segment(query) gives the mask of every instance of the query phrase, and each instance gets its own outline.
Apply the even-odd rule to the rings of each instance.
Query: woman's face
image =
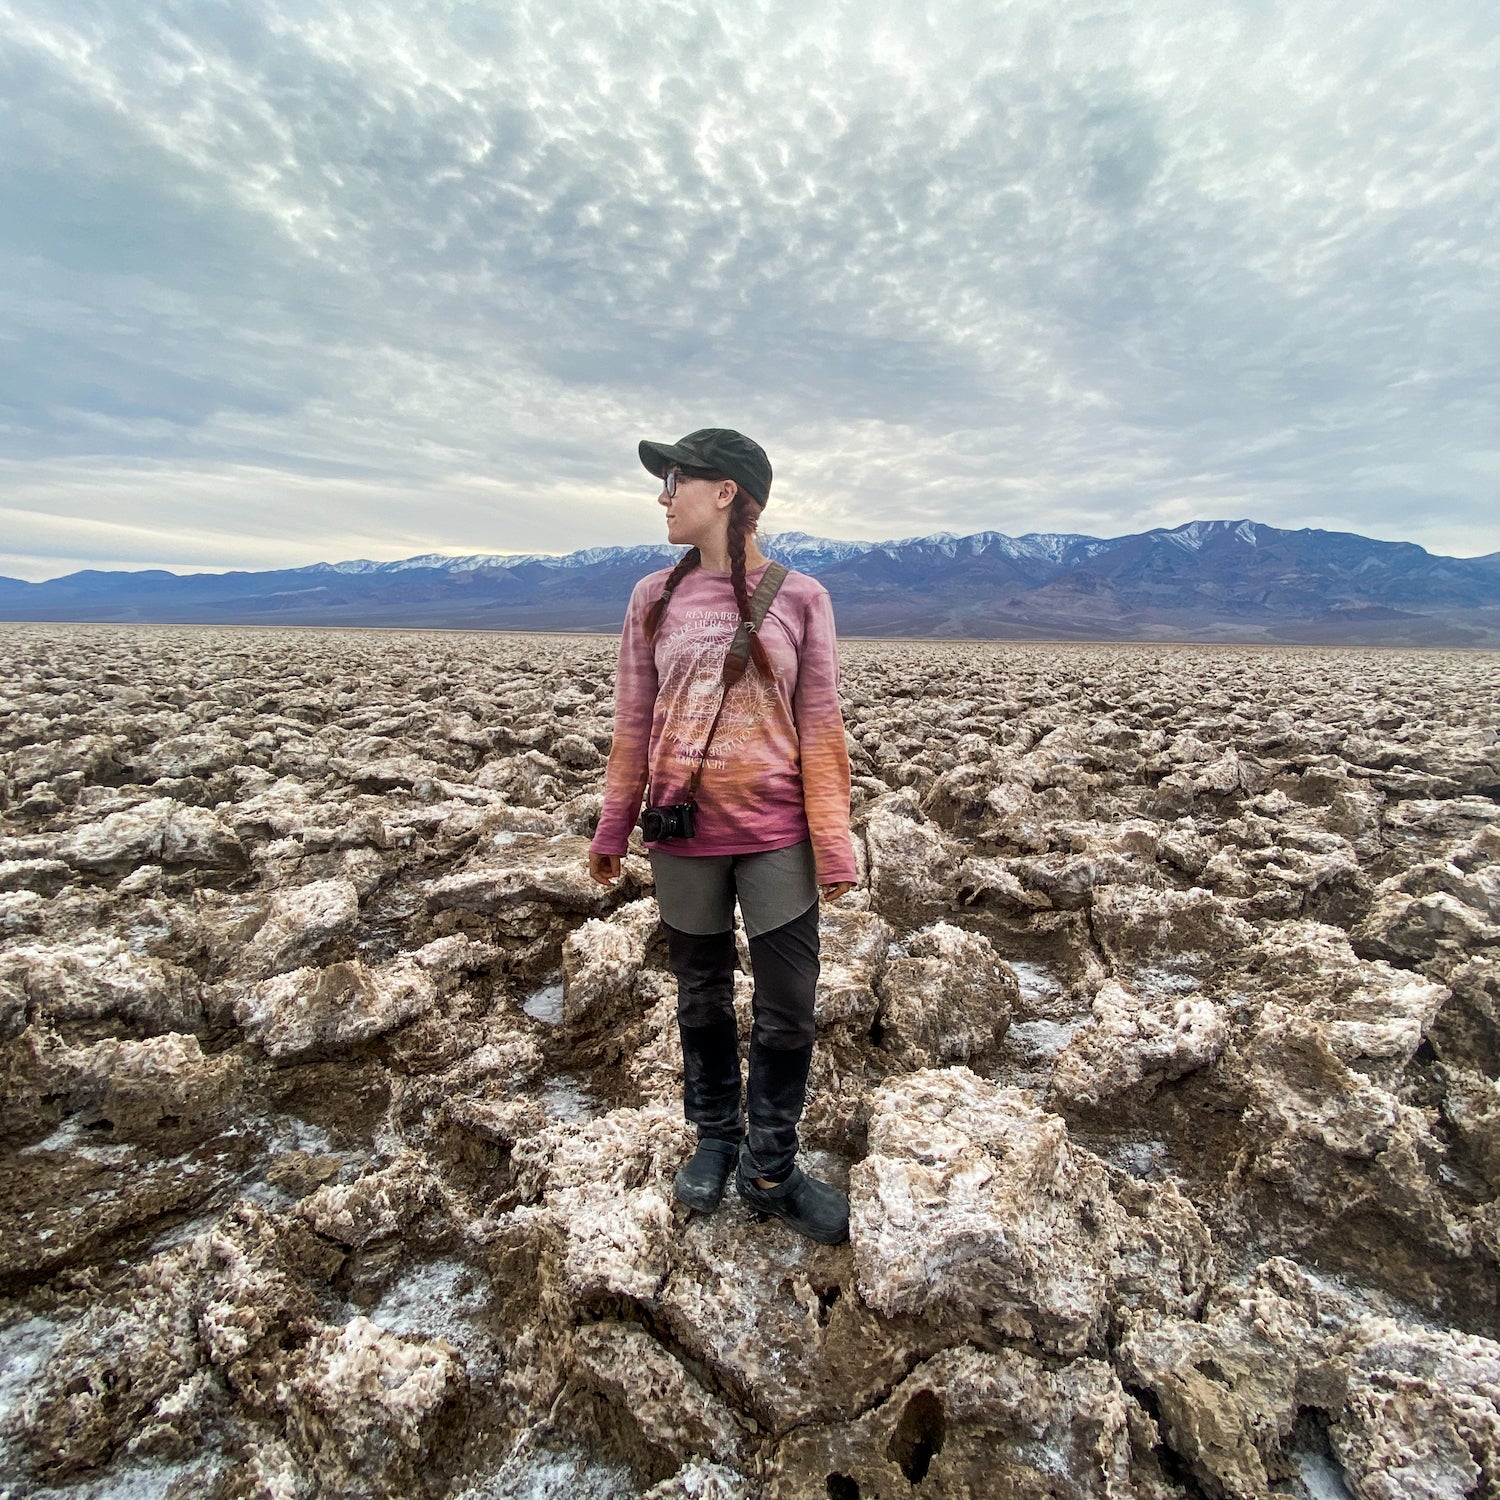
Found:
[[[723,525],[719,517],[728,506],[719,504],[720,490],[726,486],[723,480],[695,478],[678,475],[674,496],[668,497],[664,483],[657,500],[667,511],[668,543],[693,545],[710,536]]]

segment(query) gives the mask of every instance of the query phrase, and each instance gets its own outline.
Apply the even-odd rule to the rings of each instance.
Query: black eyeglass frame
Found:
[[[679,478],[718,480],[727,477],[713,471],[688,468],[678,465],[670,465],[662,475],[664,492],[669,500],[675,498]]]

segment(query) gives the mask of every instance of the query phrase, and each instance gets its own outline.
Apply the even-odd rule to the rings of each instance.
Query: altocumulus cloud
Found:
[[[1484,7],[1452,3],[1176,3],[1172,0],[880,3],[382,5],[0,2],[0,570],[40,578],[80,565],[263,566],[433,550],[560,551],[664,536],[634,441],[721,422],[762,437],[779,473],[765,527],[865,539],[991,528],[1116,533],[1210,516],[1359,530],[1465,555],[1499,549],[1500,39]]]

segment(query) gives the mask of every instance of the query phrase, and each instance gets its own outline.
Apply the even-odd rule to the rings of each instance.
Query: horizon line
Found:
[[[33,580],[0,574],[6,581],[38,586],[87,573],[142,575],[156,573],[180,577],[308,571],[320,567],[336,568],[363,563],[374,569],[431,557],[450,561],[468,558],[533,559],[540,561],[564,561],[583,552],[678,551],[678,543],[645,541],[633,544],[599,544],[574,548],[567,552],[432,550],[389,559],[352,558],[260,567],[221,567],[210,565],[87,566]],[[1430,552],[1418,542],[1371,537],[1357,531],[1332,531],[1322,527],[1282,527],[1244,517],[1234,518],[1197,518],[1171,526],[1160,526],[1108,536],[1077,532],[1030,531],[1010,534],[991,527],[963,533],[944,530],[903,537],[872,540],[821,536],[797,529],[766,533],[759,539],[769,544],[782,537],[805,538],[810,541],[868,549],[912,544],[936,539],[967,540],[977,536],[997,536],[1013,542],[1045,537],[1107,542],[1125,540],[1131,537],[1176,533],[1194,526],[1253,526],[1278,533],[1323,532],[1332,536],[1352,536],[1386,545],[1414,547],[1434,558],[1447,557],[1462,561],[1476,561],[1500,555],[1493,552],[1468,555]]]

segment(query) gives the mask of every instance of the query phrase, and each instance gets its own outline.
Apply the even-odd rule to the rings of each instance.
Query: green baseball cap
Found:
[[[766,452],[756,443],[735,430],[710,428],[693,432],[674,444],[640,441],[639,448],[640,459],[648,471],[660,479],[672,465],[711,470],[734,480],[763,508],[767,503],[772,479],[772,469]]]

